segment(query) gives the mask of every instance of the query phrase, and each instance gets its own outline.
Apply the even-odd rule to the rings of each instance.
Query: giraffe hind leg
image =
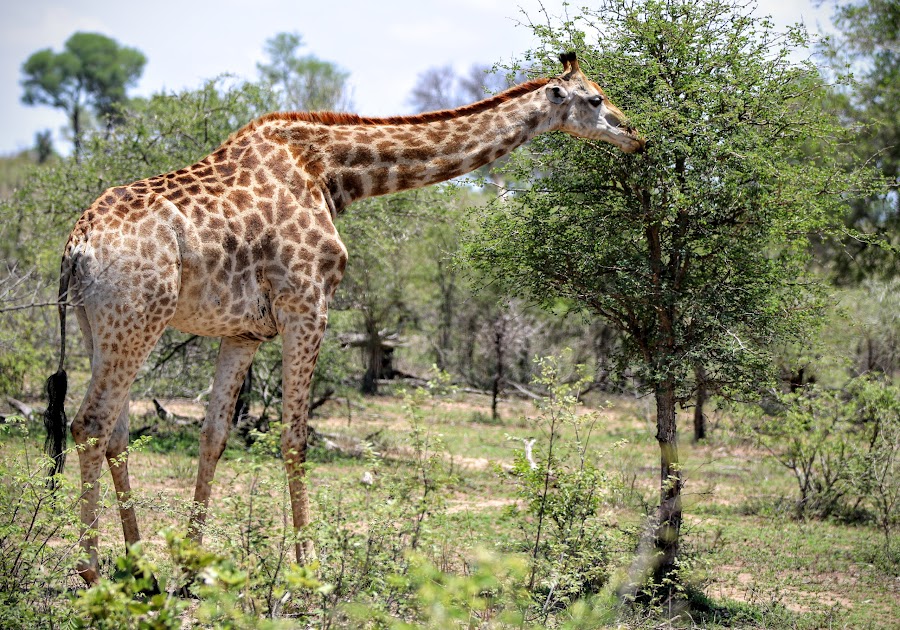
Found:
[[[119,511],[126,545],[130,546],[138,542],[140,538],[134,507],[131,503],[131,493],[127,457],[122,457],[128,448],[129,432],[129,402],[127,398],[109,440],[106,452],[106,457],[112,476],[119,505]],[[93,365],[94,341],[91,326],[85,310],[83,306],[75,305],[74,311],[81,330],[86,352]]]
[[[127,546],[131,546],[140,540],[140,536],[132,498],[128,468],[128,456],[127,451],[129,439],[129,401],[126,397],[124,404],[109,440],[105,454],[110,470],[114,485],[119,506],[119,513],[122,524],[124,539]]]
[[[131,493],[127,465],[120,464],[128,442],[127,407],[130,388],[139,370],[164,330],[166,324],[160,321],[154,326],[149,326],[139,335],[124,335],[121,340],[113,341],[116,337],[96,324],[99,318],[80,308],[77,313],[91,361],[92,375],[84,400],[73,421],[71,430],[78,450],[81,479],[81,499],[82,545],[85,555],[79,564],[78,571],[89,585],[99,580],[97,524],[99,520],[100,478],[104,459],[111,460],[111,473],[118,498],[130,499]],[[133,507],[127,505],[126,509],[120,511],[126,543],[137,542],[139,536]]]

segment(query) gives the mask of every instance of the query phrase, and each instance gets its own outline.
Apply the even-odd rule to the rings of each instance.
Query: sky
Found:
[[[46,47],[59,52],[67,38],[76,31],[99,32],[144,53],[148,60],[141,79],[129,94],[142,96],[199,87],[203,81],[226,73],[248,80],[258,79],[256,64],[266,60],[263,49],[266,40],[280,32],[300,32],[307,46],[300,53],[311,54],[347,70],[356,112],[374,116],[410,113],[409,96],[419,74],[431,67],[451,65],[461,74],[475,64],[487,64],[519,58],[539,43],[523,22],[545,20],[541,7],[551,16],[564,15],[564,0],[454,0],[448,3],[425,0],[334,0],[330,2],[302,0],[156,0],[152,2],[112,0],[29,0],[0,2],[0,155],[8,155],[33,146],[36,131],[51,129],[57,149],[68,150],[62,131],[67,121],[63,112],[44,106],[26,106],[21,103],[21,65],[33,53]],[[758,0],[757,13],[771,16],[778,27],[803,21],[811,31],[826,32],[830,27],[831,2],[817,8],[812,0]],[[591,6],[590,0],[572,2]]]

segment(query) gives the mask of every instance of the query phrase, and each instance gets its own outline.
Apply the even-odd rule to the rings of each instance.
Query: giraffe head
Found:
[[[625,116],[616,106],[612,104],[599,85],[589,79],[580,69],[575,53],[569,52],[561,54],[560,59],[564,67],[563,74],[550,79],[545,89],[546,96],[554,110],[555,128],[576,136],[609,142],[627,153],[643,151],[645,141],[627,121]]]

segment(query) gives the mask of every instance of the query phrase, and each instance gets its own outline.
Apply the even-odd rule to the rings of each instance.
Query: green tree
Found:
[[[879,242],[864,238],[847,238],[840,243],[843,250],[835,259],[836,280],[843,283],[854,282],[874,274],[894,276],[900,272],[897,263],[896,248],[900,243],[900,196],[897,191],[900,184],[900,6],[895,0],[856,0],[835,6],[833,21],[839,32],[836,36],[827,39],[819,47],[834,74],[851,73],[853,82],[834,91],[832,97],[836,111],[848,125],[859,127],[861,131],[852,148],[852,156],[859,161],[869,161],[881,171],[888,185],[877,193],[852,203],[846,221],[849,228],[863,232],[877,233],[881,238]],[[883,247],[884,242],[890,243],[894,248]]]
[[[43,164],[49,160],[54,155],[54,151],[52,141],[52,134],[50,130],[36,131],[35,138],[35,145],[34,149],[36,160],[38,164]]]
[[[265,51],[269,58],[269,63],[258,63],[257,68],[263,81],[272,86],[279,96],[279,105],[284,109],[307,111],[345,111],[353,107],[347,83],[349,74],[331,62],[321,60],[313,55],[300,56],[298,50],[304,46],[302,36],[297,33],[280,33],[265,42]]]
[[[412,317],[410,305],[410,277],[415,265],[408,254],[414,240],[421,237],[422,228],[430,207],[441,196],[438,189],[421,189],[365,200],[340,217],[337,227],[350,253],[347,269],[336,294],[335,307],[352,312],[357,334],[347,343],[362,348],[365,371],[359,390],[365,394],[377,394],[379,379],[389,377],[385,372],[392,369],[392,344],[404,332]]]
[[[101,34],[76,32],[66,41],[62,52],[56,53],[48,48],[32,54],[22,66],[23,88],[22,102],[28,105],[47,105],[65,111],[72,128],[75,158],[80,158],[86,112],[93,112],[96,116],[110,120],[117,115],[120,107],[126,101],[126,88],[133,85],[142,73],[147,59],[139,50],[119,45],[116,41]]]
[[[514,181],[527,181],[531,173],[546,174],[533,185],[492,208],[468,248],[478,267],[497,275],[509,289],[552,304],[561,297],[604,319],[623,333],[616,364],[620,371],[630,367],[656,402],[656,436],[660,451],[660,503],[655,519],[652,573],[657,583],[669,579],[677,565],[683,479],[676,438],[676,407],[692,399],[696,366],[703,366],[706,386],[723,394],[753,392],[773,378],[773,343],[805,336],[816,324],[822,305],[820,288],[808,270],[808,233],[827,227],[843,211],[844,194],[859,186],[855,175],[841,168],[839,146],[847,131],[820,110],[823,85],[814,66],[793,62],[792,53],[807,43],[801,28],[777,34],[769,21],[753,17],[744,3],[734,0],[604,0],[557,28],[535,25],[536,34],[553,50],[574,46],[588,75],[601,78],[609,94],[650,142],[643,155],[623,155],[605,146],[554,134],[542,135],[510,164]],[[528,55],[528,62],[548,66],[548,56],[542,50]]]

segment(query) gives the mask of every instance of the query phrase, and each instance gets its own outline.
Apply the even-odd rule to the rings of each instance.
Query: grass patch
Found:
[[[312,447],[309,476],[320,565],[304,579],[292,567],[292,537],[283,464],[277,456],[249,452],[242,441],[233,437],[218,467],[204,551],[220,559],[208,565],[225,572],[225,561],[243,581],[236,587],[246,598],[230,604],[208,593],[206,600],[255,619],[274,614],[293,622],[352,627],[353,609],[376,617],[415,619],[424,597],[411,573],[411,550],[442,575],[475,580],[480,550],[510,558],[533,552],[526,535],[537,523],[522,495],[515,467],[522,464],[523,440],[548,436],[534,420],[540,413],[525,401],[508,405],[499,424],[476,422],[476,411],[489,417],[488,401],[484,397],[455,395],[421,402],[416,412],[407,399],[382,396],[364,400],[348,420],[344,405],[324,405],[311,423],[319,430],[360,440],[377,433],[376,455],[360,457]],[[681,444],[686,477],[683,543],[691,575],[681,604],[656,610],[619,608],[602,614],[629,627],[652,627],[667,619],[675,626],[809,628],[833,626],[889,628],[898,617],[897,550],[884,550],[878,530],[866,523],[793,519],[788,504],[793,481],[761,452],[732,434],[723,423],[703,445]],[[622,398],[601,409],[589,449],[604,454],[600,470],[607,480],[598,505],[596,531],[603,533],[603,559],[611,576],[627,568],[633,553],[633,538],[655,501],[658,452],[640,403]],[[143,552],[157,574],[171,585],[180,578],[164,531],[184,531],[196,472],[197,427],[156,422],[137,415],[134,428],[152,425],[152,440],[130,460],[139,521],[145,540]],[[121,533],[108,477],[103,479],[104,511],[100,520],[102,572],[111,577],[120,571]],[[8,469],[17,466],[22,448],[38,454],[41,442],[37,426],[15,425],[2,434],[0,453]],[[79,583],[71,573],[44,592],[57,592],[40,610],[68,609],[66,591]],[[522,602],[504,585],[491,605],[516,610]],[[429,443],[426,459],[417,458],[410,420],[416,414],[421,439]],[[589,604],[554,609],[546,622],[559,623]],[[78,526],[70,523],[52,545],[73,544]],[[74,454],[63,477],[70,489],[78,482]],[[447,577],[434,577],[448,589],[470,588]],[[601,606],[603,576],[594,586],[571,593],[598,591],[596,605]],[[423,495],[422,472],[439,484]],[[559,439],[572,440],[572,426],[558,425]],[[550,576],[538,599],[540,609],[553,587]]]

